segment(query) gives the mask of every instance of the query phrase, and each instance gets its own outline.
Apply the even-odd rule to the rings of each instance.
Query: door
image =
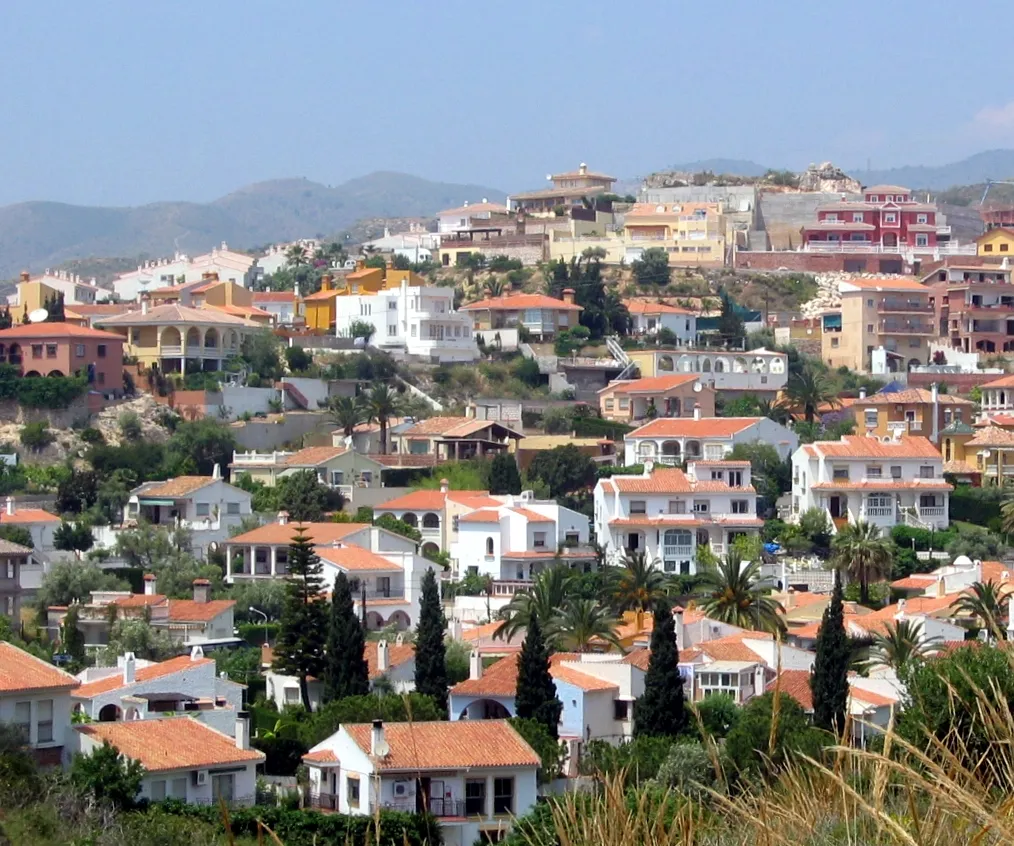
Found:
[[[633,533],[628,533],[627,549],[631,552],[636,552],[640,549],[639,542],[640,537],[638,533]]]
[[[838,519],[843,516],[842,512],[843,508],[841,497],[837,496],[831,496],[829,503],[829,508],[832,519]]]
[[[422,777],[417,780],[416,801],[416,813],[422,813],[426,812],[430,804],[431,786],[431,779],[428,777]]]

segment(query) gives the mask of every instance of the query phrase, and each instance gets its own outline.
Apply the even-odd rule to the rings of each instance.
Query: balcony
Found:
[[[936,333],[932,325],[923,323],[907,322],[880,321],[878,324],[878,333],[892,335],[935,335]]]
[[[675,546],[665,545],[663,548],[663,559],[675,559],[679,560],[688,559],[694,559],[695,547],[691,545],[685,546]]]
[[[920,518],[928,518],[939,519],[947,516],[947,509],[943,506],[917,506],[917,513]]]
[[[885,300],[880,305],[878,311],[885,313],[934,313],[934,308],[932,305],[915,302],[893,301]]]
[[[876,519],[878,520],[887,519],[895,520],[896,508],[892,505],[890,506],[863,506],[860,511],[860,520]]]
[[[429,813],[435,817],[442,818],[485,816],[485,807],[470,807],[472,803],[466,803],[463,799],[430,798],[429,803]],[[415,798],[401,801],[389,801],[380,803],[383,810],[399,811],[405,813],[417,813]]]

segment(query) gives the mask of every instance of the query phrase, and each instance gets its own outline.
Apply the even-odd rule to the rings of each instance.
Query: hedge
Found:
[[[252,808],[230,810],[229,815],[232,836],[254,838],[258,836],[258,819],[265,824],[287,846],[322,846],[326,844],[362,844],[366,846],[441,846],[443,839],[438,823],[433,816],[381,810],[377,818],[371,815],[323,814],[315,811],[297,810],[261,806]],[[216,805],[204,806],[191,805],[178,800],[168,800],[157,805],[164,812],[184,817],[196,818],[216,826],[224,832],[220,810]]]
[[[276,622],[263,623],[263,621],[237,624],[237,634],[250,646],[258,648],[264,644],[267,636],[267,643],[274,644],[280,629],[280,623]]]
[[[633,428],[624,424],[595,417],[576,417],[572,420],[575,437],[602,437],[617,441],[622,441],[625,435],[631,432]]]
[[[52,377],[48,376],[32,377],[24,377],[20,375],[18,368],[8,364],[1,364],[0,369],[0,399],[14,399],[22,406],[34,408],[53,409],[65,408],[86,391],[88,382],[84,377]]]
[[[989,523],[994,520],[994,526],[1000,519],[1000,506],[1010,493],[1006,487],[990,486],[978,488],[959,484],[949,495],[949,517],[951,521],[962,521],[989,528]]]

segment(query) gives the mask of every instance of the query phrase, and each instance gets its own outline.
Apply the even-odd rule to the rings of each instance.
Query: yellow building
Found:
[[[250,320],[264,326],[270,326],[273,322],[273,315],[253,305],[253,292],[232,281],[220,281],[217,273],[210,274],[205,283],[189,291],[189,303],[184,303],[195,308],[212,308],[234,316]]]
[[[994,426],[987,426],[967,441],[964,446],[966,463],[973,464],[981,475],[983,485],[994,485],[1010,484],[1014,479],[1014,432]]]
[[[37,280],[33,281],[27,272],[22,272],[17,288],[18,304],[9,306],[9,311],[14,325],[24,322],[24,315],[33,311],[44,307],[47,300],[51,300],[59,294],[57,290]]]
[[[931,290],[915,280],[899,278],[854,278],[839,285],[841,303],[840,310],[823,314],[821,340],[822,358],[832,368],[846,367],[857,372],[875,371],[874,361],[883,357],[885,372],[905,372],[912,365],[926,364],[929,360],[929,342],[938,335],[935,325],[934,307],[930,300]]]
[[[965,421],[954,420],[940,432],[940,449],[944,460],[943,473],[955,475],[959,481],[978,482],[979,471],[975,448],[967,446],[976,434],[975,428]]]
[[[356,270],[335,281],[329,273],[321,278],[321,290],[304,298],[306,325],[308,329],[324,332],[334,331],[337,311],[334,298],[341,296],[352,296],[376,294],[381,291],[399,288],[404,280],[410,287],[418,287],[426,284],[424,279],[412,271],[395,269],[389,263],[385,268],[366,267],[363,261],[358,261]]]
[[[955,423],[971,424],[975,413],[975,404],[969,400],[950,394],[941,394],[935,387],[931,390],[918,388],[859,397],[843,409],[855,419],[857,433],[883,438],[893,436],[898,432],[926,437],[939,447],[941,432]]]
[[[1001,257],[1007,255],[1014,255],[1014,230],[1003,228],[995,228],[976,238],[977,255],[987,257]]]

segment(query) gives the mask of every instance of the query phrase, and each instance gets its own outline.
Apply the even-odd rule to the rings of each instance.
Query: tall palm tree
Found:
[[[381,454],[387,454],[387,443],[388,421],[400,413],[400,397],[386,384],[380,383],[374,385],[365,398],[364,407],[369,421],[375,420],[379,423]]]
[[[291,245],[286,252],[286,256],[287,264],[291,267],[298,267],[307,264],[308,260],[306,247],[301,244],[297,243]]]
[[[351,437],[353,431],[357,425],[363,421],[365,415],[363,406],[359,397],[337,397],[330,402],[328,408],[328,415],[331,422],[341,429],[346,437]]]
[[[1002,528],[1005,533],[1014,533],[1014,495],[1008,498],[1001,506]]]
[[[760,416],[765,417],[775,422],[786,426],[790,423],[792,418],[791,411],[785,404],[777,401],[773,402],[769,400],[760,400],[758,404],[758,412]]]
[[[619,567],[610,568],[607,572],[609,580],[608,587],[610,599],[615,605],[618,611],[634,610],[639,611],[650,611],[656,600],[665,595],[667,583],[666,577],[658,566],[659,560],[650,561],[645,552],[626,552]]]
[[[786,399],[797,409],[802,409],[807,423],[813,423],[819,407],[825,404],[834,407],[840,405],[837,388],[834,381],[828,372],[809,361],[800,371],[789,376],[786,387]]]
[[[565,566],[551,566],[539,573],[534,579],[530,587],[515,594],[510,601],[500,612],[503,621],[494,633],[494,637],[510,639],[523,628],[527,628],[531,619],[536,617],[541,627],[546,630],[554,616],[565,603],[575,577],[575,573]]]
[[[567,601],[556,615],[551,619],[547,629],[547,637],[556,650],[570,652],[589,652],[595,644],[604,642],[623,652],[617,633],[618,622],[608,609],[594,599],[572,599]]]
[[[883,666],[897,670],[914,660],[920,660],[933,653],[940,638],[923,638],[922,623],[917,621],[903,619],[893,623],[886,623],[884,634],[875,634],[869,652],[869,666]]]
[[[990,580],[986,582],[976,582],[951,605],[955,612],[967,615],[978,620],[991,637],[998,641],[1005,639],[1007,634],[1003,622],[1013,590]]]
[[[782,610],[780,603],[770,598],[758,585],[761,561],[755,561],[743,566],[740,554],[732,551],[713,565],[707,567],[702,570],[698,589],[702,598],[701,608],[709,618],[743,628],[771,632],[781,631],[784,625],[779,615]]]
[[[881,536],[880,531],[875,525],[862,521],[844,526],[832,540],[832,565],[846,573],[850,579],[858,581],[860,585],[860,603],[866,606],[869,602],[869,582],[883,579],[890,573],[893,556],[892,545],[889,540]]]

